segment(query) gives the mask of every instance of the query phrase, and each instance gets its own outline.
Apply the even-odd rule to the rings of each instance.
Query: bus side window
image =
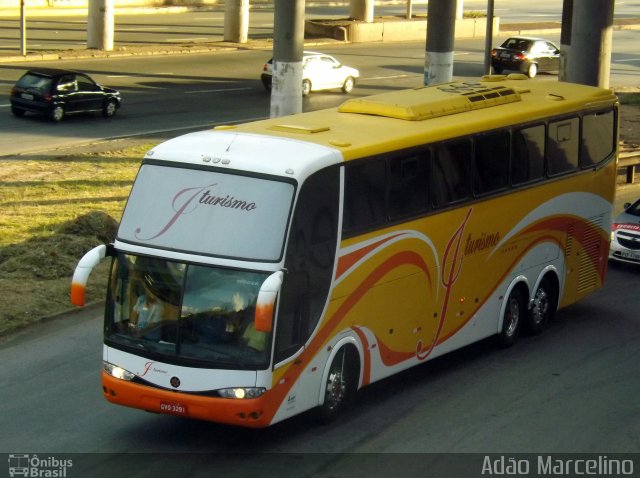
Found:
[[[440,207],[466,199],[470,196],[471,184],[471,142],[467,140],[445,144],[437,148],[433,169],[432,195],[432,202],[435,207]]]
[[[475,144],[474,194],[480,195],[500,190],[508,187],[509,171],[510,137],[509,132],[503,131],[477,137]]]
[[[389,215],[391,220],[404,216],[425,211],[429,208],[429,177],[430,151],[426,150],[409,157],[394,158],[390,161],[389,190]]]
[[[344,209],[343,230],[348,233],[383,224],[385,220],[385,161],[368,161],[360,164],[348,165],[345,169],[345,192]]]
[[[539,125],[515,131],[513,135],[513,144],[511,170],[511,181],[513,185],[517,185],[532,181],[538,180],[544,176],[545,138],[545,125]]]
[[[276,363],[289,357],[303,346],[317,325],[327,300],[332,278],[338,237],[339,185],[339,168],[331,167],[320,171],[307,179],[301,188],[293,217],[285,259],[285,276],[280,293],[276,335],[275,356]]]
[[[612,109],[611,111],[585,115],[582,120],[582,124],[580,164],[583,168],[594,166],[606,159],[615,149],[616,132],[614,126],[614,115]]]
[[[549,123],[547,153],[548,169],[549,175],[556,175],[575,170],[578,166],[579,128],[579,118],[572,118]]]

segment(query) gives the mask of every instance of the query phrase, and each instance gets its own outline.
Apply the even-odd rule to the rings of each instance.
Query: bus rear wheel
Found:
[[[527,315],[525,323],[525,327],[528,333],[534,335],[541,333],[547,323],[554,314],[556,307],[555,291],[549,281],[545,276],[542,280],[535,291],[532,302],[532,306]]]
[[[318,409],[318,417],[321,423],[328,423],[333,421],[345,410],[353,405],[357,389],[357,384],[359,375],[358,360],[358,355],[356,349],[352,346],[347,345],[341,348],[335,356],[331,364],[325,385],[325,389],[324,400]]]
[[[506,306],[503,318],[503,323],[502,328],[497,338],[499,346],[507,348],[513,345],[516,341],[519,335],[521,325],[525,317],[525,303],[522,293],[517,286],[511,292],[507,300]]]

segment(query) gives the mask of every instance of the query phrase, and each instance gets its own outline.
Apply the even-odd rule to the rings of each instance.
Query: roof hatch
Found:
[[[487,85],[480,83],[455,82],[440,85],[386,93],[369,97],[348,100],[338,107],[338,111],[345,113],[367,114],[414,121],[422,120],[474,110],[520,101],[520,92],[510,87],[495,84]]]

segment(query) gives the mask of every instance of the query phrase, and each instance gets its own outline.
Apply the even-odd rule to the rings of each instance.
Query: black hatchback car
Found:
[[[559,67],[559,60],[560,52],[558,47],[553,43],[545,39],[532,37],[509,37],[500,47],[492,49],[491,56],[491,65],[494,72],[499,74],[506,70],[514,70],[525,74],[532,78],[540,71],[558,71]]]
[[[31,69],[19,79],[11,91],[11,111],[16,116],[23,116],[27,111],[46,115],[55,122],[60,121],[67,115],[79,113],[94,112],[101,112],[104,117],[112,117],[120,107],[121,101],[120,93],[114,89],[100,86],[87,75],[83,73],[67,70],[47,68]]]

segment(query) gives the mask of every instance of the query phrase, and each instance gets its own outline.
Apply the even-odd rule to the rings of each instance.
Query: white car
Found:
[[[612,234],[609,258],[619,261],[637,264],[640,264],[640,198],[634,204],[628,203],[624,205],[624,212],[617,217],[612,226]]]
[[[303,55],[303,72],[302,95],[305,96],[312,91],[316,91],[341,88],[344,93],[348,93],[352,91],[359,76],[359,70],[343,65],[332,56],[316,52],[305,51]],[[261,76],[261,80],[266,89],[270,92],[272,81],[272,58],[263,67]]]

